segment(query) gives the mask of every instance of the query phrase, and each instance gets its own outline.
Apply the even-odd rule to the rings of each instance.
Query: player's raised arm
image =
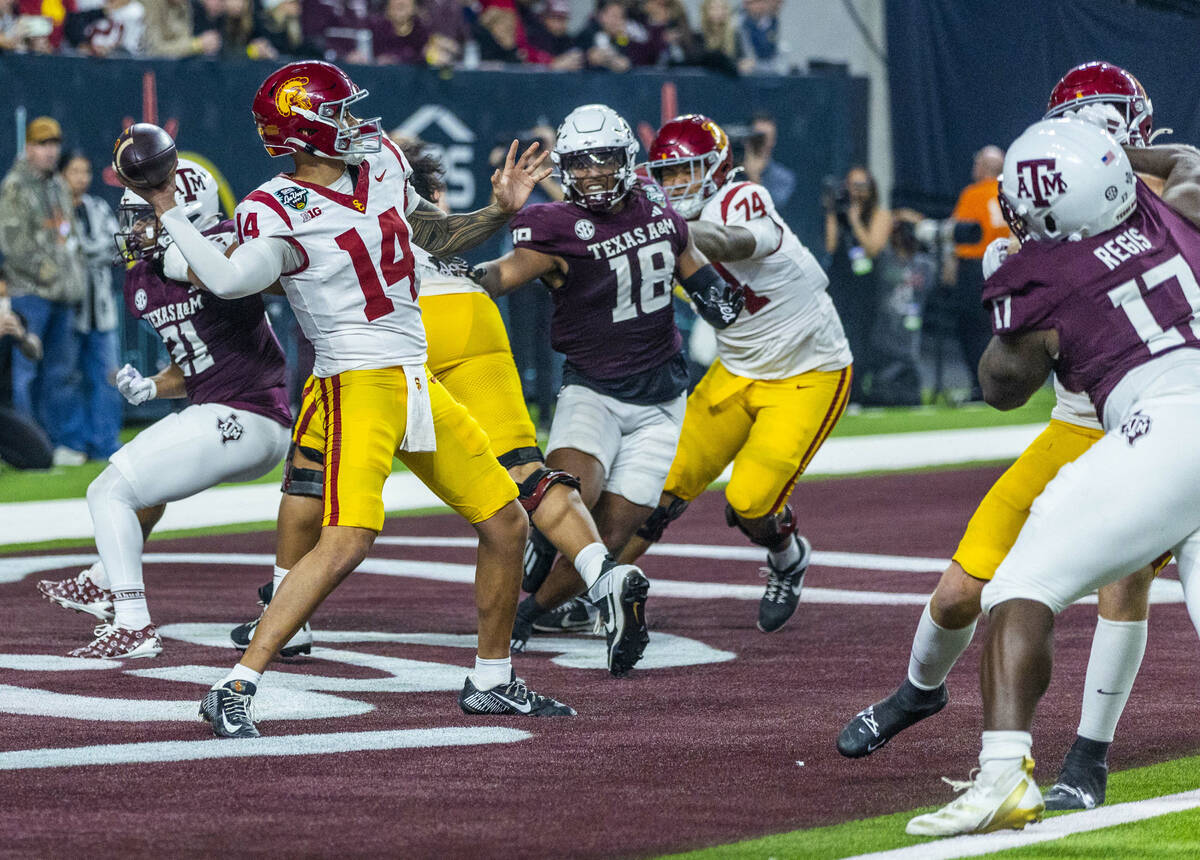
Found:
[[[1166,181],[1160,197],[1176,211],[1195,225],[1200,226],[1200,150],[1188,145],[1177,144],[1146,147],[1126,147],[1125,151],[1135,172],[1150,175]]]
[[[494,298],[510,293],[527,282],[555,273],[565,272],[565,263],[550,255],[527,248],[518,247],[502,257],[482,264],[473,268],[469,274],[472,280],[479,284]]]
[[[517,159],[517,141],[514,140],[509,149],[504,166],[494,172],[491,179],[494,201],[484,208],[465,214],[446,214],[431,203],[422,199],[408,217],[412,227],[412,241],[434,256],[452,255],[473,248],[492,235],[520,210],[536,185],[550,175],[552,169],[543,165],[549,154],[545,152],[538,154],[539,145],[536,141]]]
[[[228,257],[193,225],[175,199],[176,177],[174,170],[160,185],[150,188],[125,185],[152,205],[163,227],[170,235],[192,271],[208,290],[219,297],[229,299],[245,297],[265,290],[277,281],[283,270],[287,242],[279,239],[250,240],[243,243]]]
[[[744,294],[740,286],[730,284],[715,270],[703,253],[698,250],[692,236],[693,225],[689,225],[687,244],[678,259],[678,270],[681,285],[691,298],[697,314],[716,329],[724,329],[734,322],[744,306]]]

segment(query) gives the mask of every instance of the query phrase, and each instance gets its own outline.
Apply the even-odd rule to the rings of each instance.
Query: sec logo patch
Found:
[[[143,311],[147,307],[148,301],[147,295],[144,289],[140,288],[135,292],[134,301],[135,308],[139,311]]]
[[[595,233],[595,228],[592,222],[586,219],[580,219],[575,223],[574,228],[575,233],[579,239],[586,241],[594,237]]]

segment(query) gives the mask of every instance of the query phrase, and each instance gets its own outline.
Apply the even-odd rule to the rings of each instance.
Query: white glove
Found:
[[[136,406],[155,398],[157,394],[157,386],[153,379],[143,377],[138,370],[127,364],[116,373],[115,383],[118,390],[130,404]]]
[[[1121,145],[1129,145],[1129,131],[1124,117],[1111,104],[1101,103],[1092,103],[1083,106],[1076,110],[1064,112],[1064,116],[1071,117],[1093,124],[1112,134]]]
[[[163,274],[170,280],[186,283],[188,282],[188,264],[182,252],[173,241],[167,248],[163,257]]]
[[[995,239],[986,247],[982,262],[982,271],[985,279],[991,277],[1003,264],[1010,254],[1010,243],[1015,244],[1016,240],[1006,237]],[[1016,249],[1012,249],[1014,254]]]

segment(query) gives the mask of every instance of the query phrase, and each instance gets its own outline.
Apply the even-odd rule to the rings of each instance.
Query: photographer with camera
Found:
[[[991,337],[991,324],[981,302],[983,280],[982,259],[987,246],[995,239],[1009,236],[1010,232],[998,204],[998,178],[1003,170],[1004,152],[997,146],[987,145],[974,154],[971,183],[961,192],[949,220],[942,223],[955,230],[953,252],[944,258],[939,288],[930,299],[937,307],[926,317],[936,325],[941,320],[941,336],[952,335],[959,343],[971,386],[966,402],[981,402],[983,398],[977,374],[978,363]],[[941,389],[940,379],[935,388]]]
[[[752,115],[749,133],[744,141],[745,158],[742,162],[747,178],[764,186],[771,195],[777,207],[785,208],[795,189],[796,176],[794,171],[774,161],[773,154],[777,137],[777,123],[773,115],[766,111],[757,111]]]
[[[880,206],[876,182],[864,166],[853,166],[843,181],[830,177],[825,178],[822,202],[825,213],[825,247],[829,258],[828,273],[830,282],[828,292],[838,311],[856,363],[850,403],[863,405],[872,401],[872,379],[876,363],[870,339],[879,302],[879,279],[875,260],[887,243],[892,231],[893,218],[890,211]]]

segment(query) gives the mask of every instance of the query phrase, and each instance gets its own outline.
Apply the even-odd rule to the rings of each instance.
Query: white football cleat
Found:
[[[957,791],[966,792],[938,811],[914,817],[907,823],[906,832],[911,835],[926,836],[950,836],[975,833],[986,833],[1003,829],[1023,830],[1027,823],[1041,821],[1045,807],[1040,791],[1032,777],[1035,762],[1027,755],[1019,765],[999,772],[987,778],[981,773],[965,783],[942,778]]]

